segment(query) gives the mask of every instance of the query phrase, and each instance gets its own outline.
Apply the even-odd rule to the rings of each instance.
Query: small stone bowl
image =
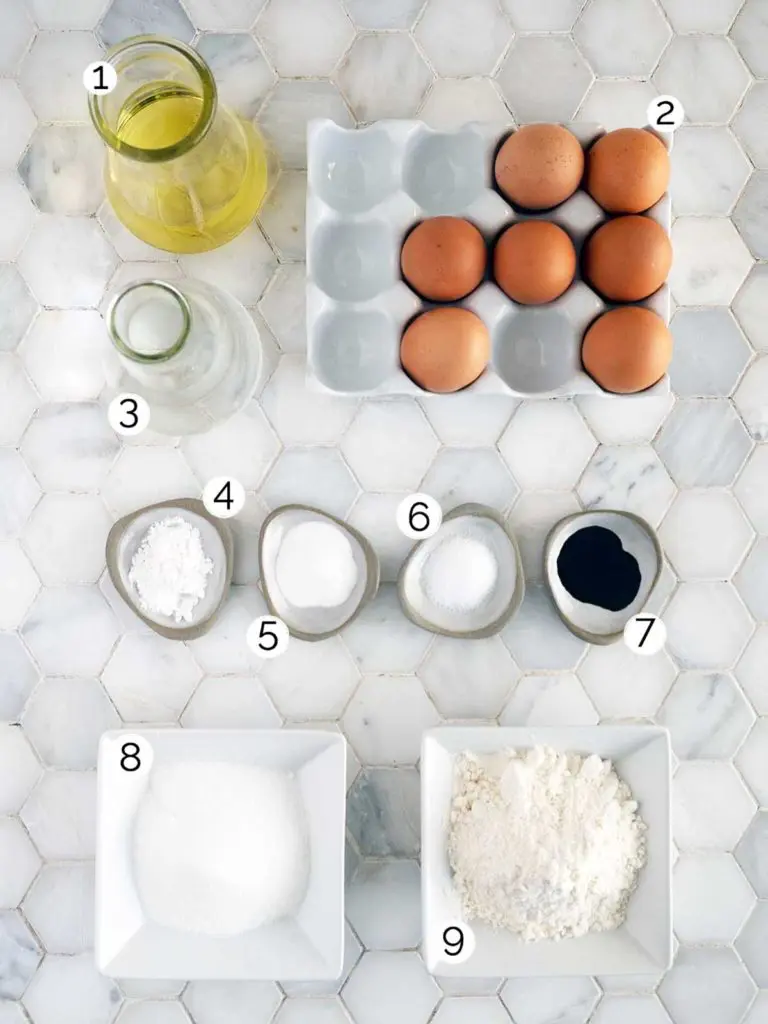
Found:
[[[632,513],[621,511],[586,511],[567,516],[550,531],[545,544],[544,557],[544,574],[558,613],[569,630],[581,639],[593,645],[607,645],[622,639],[624,627],[628,621],[645,607],[659,579],[663,565],[663,553],[655,532],[645,520]],[[566,590],[558,575],[557,560],[565,542],[578,531],[590,526],[603,526],[618,536],[625,551],[636,558],[641,576],[640,587],[634,600],[626,607],[616,612],[577,600]]]
[[[106,545],[106,561],[108,572],[117,592],[136,615],[155,632],[166,638],[176,640],[190,640],[205,634],[213,625],[226,599],[232,579],[234,560],[234,546],[231,531],[226,523],[209,515],[202,502],[196,499],[182,498],[150,505],[141,508],[117,521],[108,534]],[[179,516],[187,520],[201,532],[204,551],[215,567],[208,579],[205,595],[194,608],[192,621],[185,624],[176,623],[172,617],[161,615],[154,616],[140,607],[138,596],[128,577],[132,560],[148,529],[153,523],[172,516]]]
[[[517,612],[523,600],[525,589],[522,561],[517,541],[500,515],[494,509],[479,504],[469,503],[457,507],[443,517],[443,521],[437,533],[415,545],[401,568],[398,578],[398,596],[405,615],[423,629],[452,638],[479,639],[497,634]],[[499,571],[496,583],[490,597],[478,608],[465,611],[455,611],[433,603],[421,586],[421,573],[431,552],[452,533],[465,533],[487,544],[495,555]]]
[[[297,504],[289,504],[276,509],[264,520],[259,539],[259,558],[262,588],[269,611],[284,622],[292,636],[305,641],[319,641],[337,634],[358,616],[361,610],[377,594],[380,578],[379,561],[371,544],[361,533],[340,519],[314,507]],[[352,545],[355,562],[358,570],[358,580],[350,597],[340,606],[329,608],[298,608],[290,604],[279,590],[273,573],[284,527],[313,520],[331,522],[343,531]]]

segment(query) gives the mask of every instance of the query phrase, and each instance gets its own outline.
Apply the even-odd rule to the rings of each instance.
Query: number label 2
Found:
[[[655,130],[664,134],[671,134],[682,125],[685,115],[683,105],[676,97],[669,95],[660,95],[650,102],[647,111],[648,124]]]

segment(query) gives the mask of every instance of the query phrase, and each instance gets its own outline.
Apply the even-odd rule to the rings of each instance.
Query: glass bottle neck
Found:
[[[113,299],[107,312],[107,326],[112,342],[120,355],[135,363],[156,365],[168,362],[182,350],[189,336],[192,325],[192,311],[188,300],[179,289],[166,282],[154,280],[129,285]]]

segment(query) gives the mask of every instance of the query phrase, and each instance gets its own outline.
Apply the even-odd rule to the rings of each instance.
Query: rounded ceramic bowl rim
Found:
[[[548,570],[549,555],[560,535],[571,522],[589,515],[615,515],[632,521],[644,531],[651,541],[656,554],[656,568],[646,601],[650,599],[659,581],[664,563],[664,554],[656,532],[648,522],[637,514],[628,511],[612,509],[589,509],[573,513],[558,521],[547,534],[543,555],[543,564],[544,576],[552,602],[560,618],[569,630],[580,639],[595,646],[606,646],[616,642],[623,637],[623,629],[605,634],[596,634],[580,628],[563,613],[555,599]]]
[[[397,577],[397,591],[400,605],[407,618],[419,627],[435,634],[457,639],[482,639],[495,635],[501,631],[519,610],[525,595],[525,581],[521,555],[517,539],[500,513],[491,507],[478,503],[471,502],[459,505],[443,516],[442,523],[461,517],[486,518],[492,520],[502,529],[509,539],[514,553],[516,572],[515,590],[505,610],[495,620],[484,627],[467,631],[446,630],[431,623],[414,610],[406,599],[404,583],[406,572],[412,560],[423,545],[432,541],[432,537],[417,542],[410,551],[402,565]]]
[[[270,596],[268,584],[264,576],[262,552],[266,532],[270,524],[280,515],[289,511],[301,511],[310,512],[331,520],[345,531],[349,533],[360,543],[365,559],[367,574],[366,586],[356,607],[346,620],[333,629],[318,633],[308,633],[285,624],[291,636],[308,642],[324,640],[337,635],[358,617],[362,610],[375,596],[379,588],[380,580],[380,565],[378,557],[369,540],[357,529],[338,517],[320,508],[300,503],[288,503],[271,511],[264,521],[259,532],[258,551],[262,591],[269,613],[283,621]]]
[[[234,545],[232,533],[228,524],[210,514],[201,500],[187,497],[156,502],[140,508],[122,517],[114,523],[108,534],[106,542],[106,565],[109,576],[118,594],[134,613],[156,633],[170,640],[191,640],[203,635],[212,627],[228,596],[234,570]],[[180,508],[194,513],[209,522],[217,532],[223,544],[225,555],[224,574],[220,599],[206,618],[191,626],[170,627],[155,621],[143,613],[124,584],[117,563],[118,547],[124,533],[135,519],[147,512],[162,509],[170,510]]]

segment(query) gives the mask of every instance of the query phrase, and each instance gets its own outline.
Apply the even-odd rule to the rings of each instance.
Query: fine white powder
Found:
[[[358,579],[358,572],[353,549],[349,539],[341,529],[332,523],[316,521],[303,522],[291,527],[283,538],[276,557],[275,573],[278,588],[288,603],[296,608],[323,608],[338,607],[350,598]]]
[[[137,814],[134,836],[134,870],[139,897],[147,917],[164,927],[213,936],[234,936],[294,913],[305,896],[309,870],[308,827],[298,784],[292,775],[249,765],[213,762],[182,762],[156,766],[151,773],[148,789]]]
[[[181,516],[170,516],[151,524],[133,557],[128,578],[136,589],[141,609],[152,615],[163,614],[178,623],[191,621],[195,607],[205,594],[208,578],[213,570],[213,562],[205,555],[200,530]]]
[[[437,545],[426,561],[424,568],[424,590],[433,604],[455,611],[467,611],[479,607],[487,598],[495,586],[498,574],[498,565],[491,550],[482,542],[474,538],[457,534],[448,537]]]
[[[627,903],[646,858],[645,829],[629,788],[617,775],[611,763],[593,755],[562,754],[545,747],[480,758],[467,752],[457,760],[447,851],[465,916],[514,932],[525,941],[566,938],[619,927],[626,915]]]

